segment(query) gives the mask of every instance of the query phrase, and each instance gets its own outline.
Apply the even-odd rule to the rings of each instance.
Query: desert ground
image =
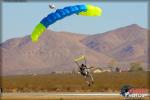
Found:
[[[84,79],[81,75],[77,74],[64,74],[66,73],[58,74],[37,75],[26,75],[8,76],[4,76],[3,75],[1,84],[2,86],[3,92],[1,96],[2,100],[9,100],[13,99],[24,100],[48,100],[46,99],[53,100],[124,100],[125,98],[120,95],[119,95],[121,87],[125,85],[129,85],[134,87],[137,88],[142,88],[149,89],[149,72],[103,72],[105,73],[93,74],[95,81],[94,85],[90,87],[86,84]],[[101,95],[104,94],[111,93],[116,94],[114,95]],[[149,97],[144,97],[146,98],[142,98],[142,100],[149,100]],[[68,94],[64,95],[61,94],[63,93],[69,93],[69,95]],[[94,92],[98,93],[96,94],[98,95],[93,95]],[[52,93],[56,93],[55,95]],[[71,94],[70,93],[73,93],[73,95]]]

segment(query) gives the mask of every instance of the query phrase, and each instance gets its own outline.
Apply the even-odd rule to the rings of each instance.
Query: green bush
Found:
[[[130,66],[131,66],[129,71],[131,72],[136,71],[143,71],[143,69],[141,65],[141,63],[135,62],[133,63],[131,63]]]

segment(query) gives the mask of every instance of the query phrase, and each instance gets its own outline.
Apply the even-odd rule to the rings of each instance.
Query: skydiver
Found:
[[[52,9],[56,9],[55,5],[53,4],[52,4],[48,6],[50,7],[48,8]]]
[[[89,87],[91,84],[88,79],[90,78],[92,82],[92,85],[94,83],[94,79],[93,78],[90,74],[88,70],[89,69],[93,68],[92,67],[90,68],[86,68],[88,67],[84,64],[81,64],[81,66],[79,68],[81,75],[83,75],[85,78],[88,85]]]

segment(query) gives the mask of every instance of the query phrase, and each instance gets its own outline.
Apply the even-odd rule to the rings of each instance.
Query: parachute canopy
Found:
[[[37,42],[39,38],[42,34],[48,27],[50,25],[54,23],[58,20],[60,20],[67,16],[69,16],[73,14],[85,16],[101,16],[102,12],[102,9],[98,7],[90,5],[77,5],[73,6],[69,6],[62,9],[57,9],[56,11],[51,13],[46,17],[41,20],[39,24],[37,24],[37,25],[34,29],[31,35],[31,38],[33,42]]]
[[[82,56],[77,57],[73,60],[76,62],[82,60],[86,59],[84,58],[86,57],[82,55]]]

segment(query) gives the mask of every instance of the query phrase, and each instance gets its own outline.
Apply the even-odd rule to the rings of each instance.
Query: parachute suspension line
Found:
[[[87,65],[87,63],[85,58],[84,56],[85,65]]]

